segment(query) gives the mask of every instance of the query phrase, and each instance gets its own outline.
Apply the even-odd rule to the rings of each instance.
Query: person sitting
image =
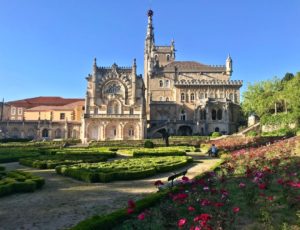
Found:
[[[208,154],[210,155],[208,156],[217,157],[218,155],[218,150],[216,146],[214,145],[216,144],[212,144],[211,149],[210,147]]]

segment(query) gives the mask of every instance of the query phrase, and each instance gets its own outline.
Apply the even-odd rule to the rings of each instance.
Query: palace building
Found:
[[[237,131],[240,112],[239,102],[240,98],[239,90],[242,85],[242,81],[230,80],[233,71],[232,66],[232,60],[229,55],[224,65],[207,65],[192,61],[176,61],[174,40],[169,46],[160,46],[155,44],[153,24],[153,11],[149,9],[144,54],[144,78],[136,75],[136,65],[135,60],[132,67],[119,67],[115,64],[110,67],[99,67],[94,62],[93,73],[87,77],[88,84],[86,98],[85,112],[82,124],[82,139],[85,143],[91,140],[115,140],[138,139],[158,137],[167,132],[171,135],[207,135],[215,131],[229,134]]]
[[[208,65],[193,61],[182,61],[176,60],[175,42],[171,41],[171,45],[165,46],[157,45],[154,38],[153,17],[153,11],[149,10],[144,52],[144,71],[143,76],[137,74],[137,64],[135,58],[131,67],[121,67],[114,63],[110,67],[98,66],[95,59],[93,65],[92,72],[86,77],[87,87],[85,99],[66,99],[59,97],[40,97],[5,103],[1,104],[0,138],[31,138],[38,139],[45,138],[49,139],[62,138],[80,138],[84,144],[91,141],[118,140],[139,140],[147,138],[160,137],[165,134],[174,135],[208,135],[213,132],[220,132],[224,134],[230,134],[236,132],[239,124],[240,114],[240,89],[242,81],[230,79],[233,73],[232,60],[229,54],[224,65]]]

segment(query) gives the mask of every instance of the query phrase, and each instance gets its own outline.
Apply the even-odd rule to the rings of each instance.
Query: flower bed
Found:
[[[18,171],[13,171],[7,172],[0,169],[0,197],[3,196],[21,192],[32,192],[40,188],[44,185],[45,182],[43,178],[38,176],[35,176],[29,173]]]
[[[56,172],[59,174],[72,177],[76,179],[82,180],[88,182],[108,182],[118,180],[128,180],[139,179],[154,175],[157,173],[171,171],[192,162],[192,158],[184,156],[170,156],[168,157],[150,157],[118,160],[110,162],[102,163],[85,163],[69,166],[64,165],[56,167]]]
[[[191,180],[184,178],[183,183],[179,186],[177,191],[170,191],[169,196],[155,206],[149,209],[141,209],[129,203],[126,219],[131,214],[131,219],[127,220],[120,225],[116,226],[117,220],[109,215],[88,220],[77,226],[85,230],[83,223],[94,228],[101,227],[96,223],[104,223],[111,228],[101,228],[105,229],[190,229],[194,230],[203,229],[298,229],[299,225],[300,193],[300,176],[299,171],[300,161],[299,157],[300,153],[299,136],[256,149],[240,150],[224,158],[224,163],[214,171],[207,173],[202,177]],[[298,144],[298,150],[293,151]]]

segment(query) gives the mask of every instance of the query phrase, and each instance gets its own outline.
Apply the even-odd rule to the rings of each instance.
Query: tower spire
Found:
[[[146,40],[150,40],[153,44],[154,42],[154,38],[153,27],[152,22],[153,12],[150,8],[147,13],[148,17],[148,21],[147,30]]]

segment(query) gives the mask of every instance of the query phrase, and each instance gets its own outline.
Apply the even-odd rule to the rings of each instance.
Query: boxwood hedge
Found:
[[[8,172],[2,171],[2,174],[0,174],[0,197],[3,196],[21,192],[32,192],[40,188],[44,185],[45,182],[43,178],[38,176],[33,175],[29,173],[20,171],[12,171]]]
[[[184,166],[192,161],[192,157],[180,156],[170,156],[166,157],[148,157],[118,160],[110,162],[94,163],[85,163],[74,165],[62,165],[55,168],[57,173],[63,175],[71,177],[80,180],[88,182],[108,182],[118,180],[127,180],[140,179],[148,177],[154,175],[158,173],[170,171]]]

